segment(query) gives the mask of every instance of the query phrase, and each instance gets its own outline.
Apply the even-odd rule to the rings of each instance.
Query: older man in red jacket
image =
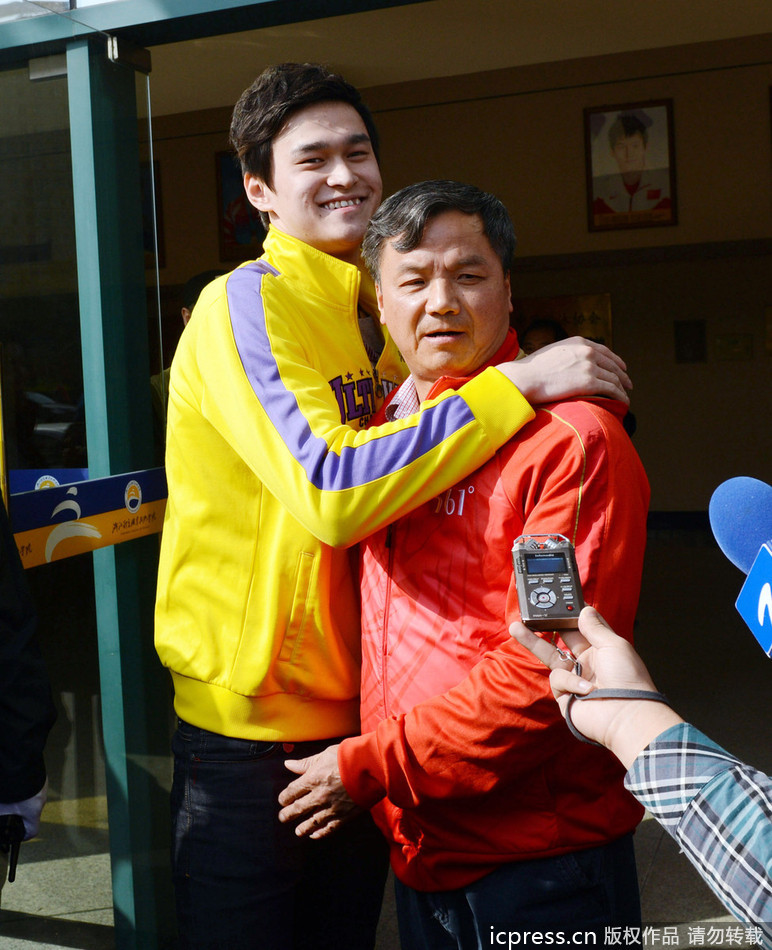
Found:
[[[497,931],[636,926],[641,920],[631,834],[643,812],[622,786],[623,770],[605,750],[583,745],[570,735],[554,703],[544,671],[508,634],[508,624],[519,616],[510,554],[513,540],[521,534],[562,533],[574,543],[586,601],[596,606],[616,629],[631,639],[641,577],[649,493],[646,475],[621,421],[626,405],[600,398],[566,401],[539,408],[534,419],[489,462],[453,488],[366,540],[361,559],[363,658],[361,707],[362,735],[292,767],[303,774],[282,794],[283,820],[304,816],[297,833],[320,837],[333,830],[353,807],[369,808],[389,841],[396,878],[402,949],[489,947]],[[425,182],[398,192],[375,214],[363,251],[377,284],[383,319],[412,373],[381,412],[395,420],[490,365],[517,356],[518,342],[508,323],[511,306],[509,272],[515,241],[509,216],[500,201],[470,186],[449,182]]]

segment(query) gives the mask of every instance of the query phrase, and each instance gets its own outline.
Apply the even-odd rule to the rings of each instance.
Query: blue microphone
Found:
[[[709,504],[709,518],[714,535],[721,550],[734,565],[748,575],[736,603],[738,611],[768,656],[772,657],[772,486],[754,478],[743,476],[733,478],[721,484],[714,492]]]

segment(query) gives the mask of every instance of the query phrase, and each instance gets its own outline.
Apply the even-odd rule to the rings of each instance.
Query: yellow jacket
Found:
[[[262,256],[207,286],[181,339],[171,370],[166,461],[169,496],[162,541],[156,610],[156,645],[162,661],[173,672],[176,714],[192,724],[221,734],[261,740],[298,741],[330,738],[358,731],[360,636],[356,559],[345,548],[444,490],[488,459],[534,413],[517,390],[496,369],[490,369],[457,392],[446,392],[414,417],[366,430],[367,422],[406,370],[390,339],[373,373],[358,327],[358,302],[376,313],[372,283],[361,271],[271,227]]]

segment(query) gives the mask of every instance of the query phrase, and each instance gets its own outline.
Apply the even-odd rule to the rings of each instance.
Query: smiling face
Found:
[[[353,263],[358,260],[359,248],[367,223],[380,202],[382,188],[379,167],[363,120],[353,107],[344,102],[323,102],[303,108],[293,115],[272,143],[273,172],[271,188],[261,179],[247,173],[244,178],[245,188],[250,201],[257,209],[267,213],[271,223],[281,230],[328,254]]]
[[[509,278],[484,232],[481,217],[456,211],[446,211],[429,220],[419,243],[413,250],[402,253],[395,251],[392,240],[385,243],[381,254],[378,299],[383,322],[402,353],[415,382],[419,398],[424,399],[439,376],[467,376],[495,355],[506,337],[512,308]]]

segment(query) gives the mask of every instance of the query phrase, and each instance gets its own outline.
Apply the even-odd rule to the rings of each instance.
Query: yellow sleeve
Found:
[[[289,327],[267,334],[252,318],[241,337],[234,320],[232,333],[223,297],[207,311],[197,314],[184,335],[175,358],[171,387],[170,427],[181,424],[180,412],[190,421],[189,443],[195,447],[195,422],[190,422],[198,413],[299,522],[326,544],[347,547],[448,488],[482,464],[534,414],[530,406],[515,387],[497,370],[491,367],[456,392],[448,392],[426,403],[414,417],[359,431],[342,422],[339,407],[329,381],[321,371],[323,339],[316,353],[309,353]]]

